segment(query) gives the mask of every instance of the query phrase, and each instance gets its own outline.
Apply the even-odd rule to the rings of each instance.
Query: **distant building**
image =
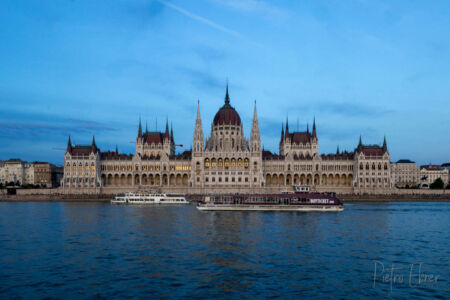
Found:
[[[231,105],[227,86],[224,104],[217,112],[212,122],[209,137],[204,138],[199,105],[194,129],[192,149],[176,155],[173,130],[166,121],[165,132],[157,132],[143,131],[140,119],[137,133],[135,154],[121,154],[118,150],[112,151],[100,151],[93,138],[91,145],[72,145],[70,136],[64,158],[64,177],[62,184],[66,189],[113,188],[128,188],[129,190],[139,188],[173,188],[188,193],[223,192],[231,193],[242,192],[264,192],[286,190],[292,190],[292,185],[307,185],[318,191],[365,192],[388,192],[392,187],[390,158],[385,138],[382,146],[376,145],[364,145],[360,136],[358,147],[351,152],[337,150],[335,154],[319,154],[319,142],[315,119],[311,131],[308,125],[305,131],[291,131],[287,120],[282,126],[278,154],[262,149],[257,113],[255,104],[249,140],[244,135],[244,129],[239,114]]]
[[[27,176],[30,181],[30,173],[26,170],[32,166],[28,163],[16,158],[13,159],[10,159],[1,163],[0,166],[0,181],[8,184],[12,182],[17,185],[27,184]]]
[[[399,187],[411,187],[420,185],[420,172],[419,168],[416,163],[410,160],[406,159],[401,159],[395,163],[391,163],[391,176],[394,186]]]
[[[58,187],[63,176],[63,166],[56,166],[47,162],[34,162],[34,184],[43,187],[51,188],[52,187]]]
[[[441,165],[437,165],[427,164],[429,165],[424,165],[420,166],[421,187],[425,188],[429,188],[431,183],[433,183],[436,179],[441,178],[441,180],[445,183],[443,184],[448,183],[449,179],[449,170],[447,169],[441,169]]]

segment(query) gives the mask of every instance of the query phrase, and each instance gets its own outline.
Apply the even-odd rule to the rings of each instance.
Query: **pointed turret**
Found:
[[[141,117],[139,117],[139,123],[138,132],[138,136],[139,138],[142,137],[142,130]]]
[[[254,112],[253,117],[252,126],[250,138],[251,150],[254,151],[260,151],[261,147],[261,143],[260,134],[259,128],[257,115],[256,100],[255,101],[254,108]]]
[[[170,139],[172,143],[174,142],[173,129],[173,124],[171,121],[170,135]]]
[[[119,153],[117,143],[116,146],[115,152],[118,156]]]
[[[315,117],[314,116],[313,123],[313,127],[312,136],[315,138],[317,138],[316,127],[315,121]]]
[[[197,113],[194,132],[193,143],[194,147],[193,150],[195,152],[202,152],[204,149],[204,139],[200,111],[199,101],[198,99],[197,112]]]
[[[169,139],[169,131],[168,118],[166,118],[166,127],[164,135],[165,140],[166,138]]]
[[[339,145],[337,145],[336,155],[339,155],[340,153]]]
[[[225,105],[230,105],[230,101],[228,89],[228,81],[227,79],[226,90],[225,101]]]
[[[286,125],[285,136],[288,137],[289,137],[289,128],[288,121],[288,117],[286,117]]]
[[[386,152],[387,152],[387,148],[386,135],[384,135],[383,147],[383,151]]]
[[[307,123],[307,131],[306,131],[309,135],[309,123]]]
[[[145,134],[148,134],[148,125],[146,120],[146,125]]]
[[[69,135],[67,147],[66,152],[67,152],[71,153],[72,149],[71,139],[70,135]]]
[[[360,134],[359,140],[358,147],[362,146],[362,137]]]
[[[284,125],[282,121],[281,130],[281,141],[279,142],[283,142],[285,137],[284,132]]]
[[[97,147],[95,141],[95,136],[93,136],[91,147],[91,151],[95,153],[97,151]]]

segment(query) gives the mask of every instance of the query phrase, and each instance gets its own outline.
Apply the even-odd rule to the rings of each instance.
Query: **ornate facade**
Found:
[[[338,149],[335,154],[320,155],[316,123],[314,119],[311,132],[307,126],[306,131],[290,131],[287,119],[282,128],[278,154],[262,149],[256,105],[254,109],[251,132],[249,139],[244,136],[244,129],[239,114],[231,105],[227,85],[224,104],[216,114],[211,125],[210,138],[204,138],[200,108],[198,104],[193,139],[192,150],[176,154],[173,130],[166,121],[165,132],[149,132],[147,128],[143,131],[140,119],[136,144],[136,153],[132,155],[121,154],[117,151],[100,151],[93,140],[90,146],[72,146],[70,136],[65,157],[65,166],[63,184],[64,188],[133,188],[154,189],[158,188],[178,190],[189,193],[228,192],[265,192],[285,190],[291,190],[292,185],[308,185],[319,191],[364,192],[378,192],[391,189],[390,158],[385,139],[383,146],[362,144],[361,137],[357,148],[352,152],[342,152]]]

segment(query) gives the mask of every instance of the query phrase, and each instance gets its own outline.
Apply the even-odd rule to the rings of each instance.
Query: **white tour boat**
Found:
[[[111,200],[111,203],[116,204],[189,204],[189,200],[188,202],[183,195],[170,195],[159,193],[148,193],[150,194],[142,193],[136,193],[128,192],[128,193],[116,195],[114,199]]]

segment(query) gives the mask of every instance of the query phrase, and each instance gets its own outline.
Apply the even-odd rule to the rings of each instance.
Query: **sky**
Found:
[[[450,1],[314,0],[295,1],[221,0],[178,1],[172,0],[71,0],[35,1],[1,0],[0,6],[0,160],[19,158],[30,161],[38,160],[61,164],[69,134],[74,144],[91,144],[93,134],[100,150],[114,150],[117,145],[120,152],[134,153],[139,119],[152,130],[163,130],[167,119],[173,127],[178,152],[190,149],[195,125],[196,109],[199,100],[205,138],[209,136],[214,115],[223,104],[226,84],[228,79],[231,102],[242,118],[245,136],[249,137],[254,104],[256,99],[262,143],[265,149],[277,152],[282,123],[288,118],[290,129],[304,131],[316,119],[320,153],[334,153],[338,145],[341,150],[354,151],[361,134],[364,144],[381,144],[385,134],[392,161],[405,158],[421,164],[432,163],[440,164],[450,161]]]

